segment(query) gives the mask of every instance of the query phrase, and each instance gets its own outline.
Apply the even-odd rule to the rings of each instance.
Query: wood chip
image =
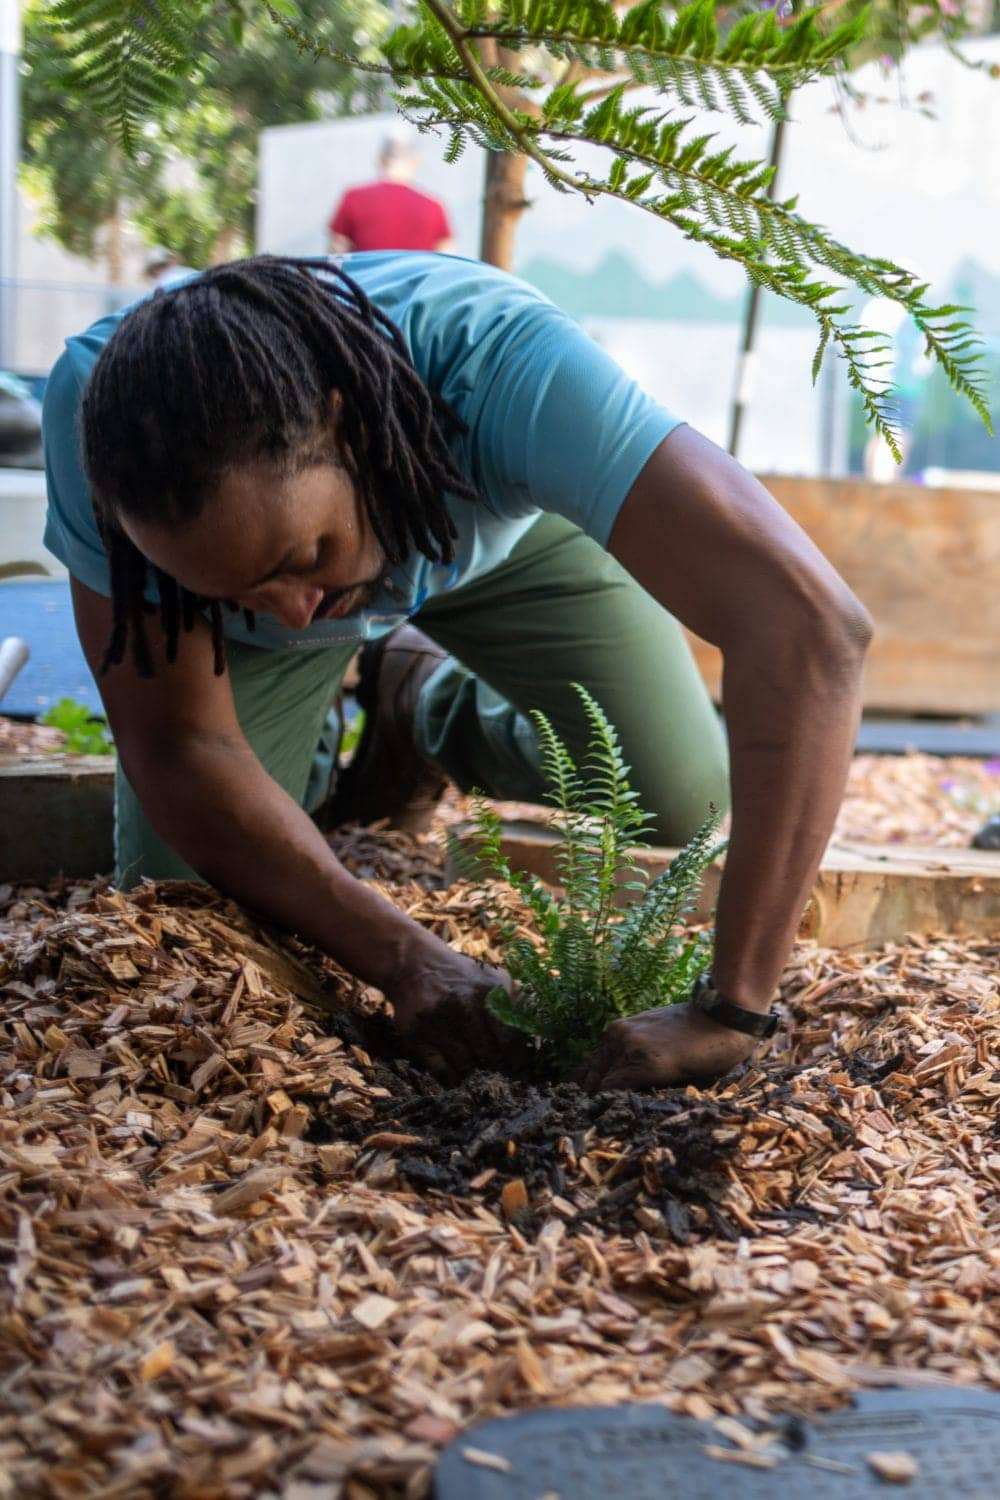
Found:
[[[913,1456],[904,1451],[870,1452],[866,1457],[868,1465],[879,1478],[888,1483],[906,1484],[918,1476],[919,1466]]]
[[[140,1379],[146,1382],[155,1380],[161,1375],[165,1373],[173,1366],[176,1356],[176,1348],[171,1340],[164,1340],[143,1359],[139,1367],[139,1373]]]
[[[285,1173],[281,1167],[264,1167],[252,1172],[216,1197],[212,1205],[216,1214],[223,1215],[236,1212],[254,1203],[277,1187]]]
[[[472,1465],[502,1473],[511,1473],[513,1467],[510,1461],[500,1455],[473,1447],[462,1447],[461,1452],[463,1458]]]
[[[508,1218],[525,1210],[529,1204],[529,1199],[526,1187],[522,1179],[518,1178],[506,1183],[501,1193],[501,1206],[503,1211]]]
[[[377,1294],[372,1294],[353,1307],[350,1313],[355,1321],[372,1330],[379,1328],[398,1312],[398,1304],[393,1299]]]
[[[775,1467],[779,1461],[778,1454],[741,1449],[726,1448],[716,1445],[705,1445],[703,1452],[709,1457],[718,1461],[760,1469],[770,1469]]]

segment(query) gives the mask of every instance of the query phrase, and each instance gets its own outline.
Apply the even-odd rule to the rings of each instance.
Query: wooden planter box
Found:
[[[114,864],[113,842],[115,757],[111,756],[58,756],[43,758],[8,756],[0,758],[0,883],[44,883],[58,875],[81,879],[112,872]]]
[[[1000,852],[869,845],[853,843],[830,844],[799,927],[799,936],[835,948],[876,947],[888,942],[905,942],[910,935],[1000,936]],[[555,836],[545,827],[545,813],[540,809],[536,820],[522,815],[505,821],[502,848],[513,868],[534,873],[550,884],[556,885]],[[715,909],[722,872],[721,860],[708,869],[695,916],[706,921]],[[476,841],[470,827],[462,824],[454,831],[449,873],[455,879],[468,865],[457,850],[473,851]],[[665,870],[678,851],[655,847],[640,853],[636,863],[653,878]]]
[[[865,708],[906,714],[979,715],[1000,709],[1000,493],[964,489],[933,489],[906,483],[882,485],[855,479],[808,479],[762,475],[762,482],[818,545],[871,612],[877,629],[867,666],[864,694]],[[716,649],[692,637],[697,661],[716,698],[719,692],[721,659]]]

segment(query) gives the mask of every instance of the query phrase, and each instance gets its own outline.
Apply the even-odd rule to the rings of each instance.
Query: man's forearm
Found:
[[[872,627],[865,610],[811,541],[754,477],[702,436],[683,426],[671,433],[648,462],[616,520],[609,545],[613,554],[649,592],[691,630],[722,649],[724,660],[723,698],[731,751],[732,833],[719,902],[714,977],[722,993],[745,1005],[765,1008],[785,962],[839,806],[859,719],[861,667]]]
[[[732,831],[718,906],[713,974],[721,993],[751,1008],[766,1009],[786,960],[840,805],[860,715],[860,682],[866,632],[843,624],[824,629],[814,625],[769,642],[748,640],[726,653],[723,694],[731,751]]]
[[[120,746],[126,771],[155,830],[202,876],[234,899],[312,941],[364,981],[386,990],[403,973],[441,958],[446,946],[343,868],[310,818],[267,774],[246,743],[232,737],[193,737],[170,749]]]

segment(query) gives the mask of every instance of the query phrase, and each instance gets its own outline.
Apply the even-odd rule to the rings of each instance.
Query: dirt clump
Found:
[[[724,1166],[738,1138],[743,1113],[728,1102],[678,1089],[647,1093],[613,1091],[590,1095],[572,1083],[545,1084],[512,1079],[496,1072],[478,1071],[450,1088],[398,1058],[375,1068],[386,1096],[373,1101],[373,1118],[354,1120],[339,1115],[336,1099],[318,1102],[308,1139],[318,1144],[343,1139],[362,1146],[356,1169],[391,1170],[385,1152],[390,1150],[392,1167],[412,1188],[480,1199],[489,1207],[503,1206],[505,1185],[519,1180],[527,1190],[528,1206],[508,1215],[523,1232],[534,1233],[553,1209],[572,1226],[594,1225],[625,1233],[661,1220],[680,1244],[708,1234],[730,1237],[739,1232],[719,1205],[728,1184]]]

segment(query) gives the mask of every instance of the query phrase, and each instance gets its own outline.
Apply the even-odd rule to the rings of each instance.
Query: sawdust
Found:
[[[1000,1386],[1000,990],[1000,943],[936,941],[855,956],[800,946],[783,979],[786,1026],[742,1075],[705,1090],[664,1091],[658,1124],[625,1097],[613,1107],[541,1097],[541,1131],[510,1129],[519,1099],[500,1088],[499,1129],[469,1168],[466,1145],[420,1115],[417,1081],[350,1038],[364,1036],[376,998],[328,963],[255,927],[231,905],[190,886],[134,894],[65,889],[60,909],[33,898],[9,902],[0,936],[4,1025],[0,1051],[0,1231],[5,1272],[0,1330],[0,1495],[113,1500],[425,1496],[438,1447],[477,1419],[532,1405],[653,1400],[695,1417],[825,1409],[860,1384],[952,1382]],[[429,891],[413,883],[391,890],[398,903],[468,953],[490,953],[494,937],[471,890]],[[566,1114],[576,1125],[549,1150],[563,1177],[546,1177],[542,1144]],[[414,1180],[419,1159],[451,1172],[439,1188]],[[698,1143],[697,1160],[682,1161],[684,1139]]]

